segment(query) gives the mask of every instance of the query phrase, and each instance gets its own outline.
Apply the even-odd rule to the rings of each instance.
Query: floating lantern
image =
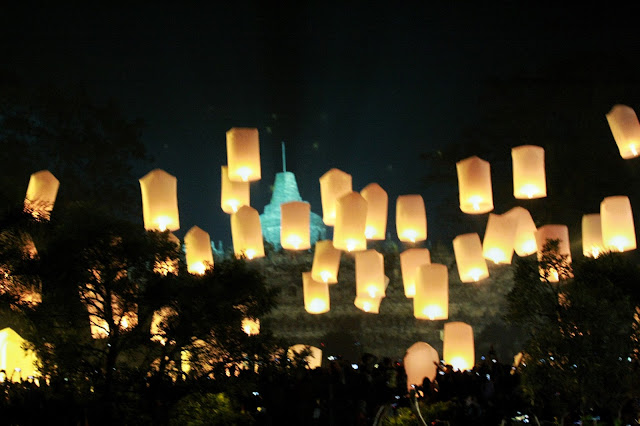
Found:
[[[471,326],[463,322],[449,322],[444,325],[443,357],[446,364],[450,365],[456,370],[462,371],[472,369],[475,364],[475,352],[473,330]]]
[[[281,204],[281,244],[284,249],[295,250],[306,250],[310,249],[310,204],[306,202],[296,201]]]
[[[287,356],[290,360],[308,350],[310,353],[304,360],[307,364],[307,368],[312,369],[319,368],[322,363],[322,350],[316,347],[307,345],[297,344],[290,347],[287,352]]]
[[[417,268],[422,265],[431,263],[430,253],[428,249],[422,248],[412,248],[406,250],[400,254],[401,269],[405,295],[408,298],[413,298],[415,295],[415,285],[417,274]]]
[[[503,214],[516,221],[516,229],[514,243],[514,250],[519,256],[524,257],[536,253],[537,247],[535,236],[537,229],[529,211],[521,207],[515,207]]]
[[[174,231],[180,229],[179,220],[177,194],[177,178],[160,169],[154,169],[139,180],[141,188],[143,211],[144,225],[146,230],[156,230],[163,231],[167,230]]]
[[[235,213],[242,205],[250,205],[250,187],[249,182],[235,182],[230,180],[228,174],[228,166],[221,166],[221,207],[224,212],[228,214]]]
[[[354,305],[359,309],[367,313],[371,313],[378,314],[382,298],[380,297],[373,297],[366,295],[357,295],[354,301]]]
[[[246,334],[250,336],[254,335],[258,335],[260,331],[260,323],[259,319],[244,318],[242,321],[242,329]]]
[[[583,255],[586,257],[591,257],[596,258],[605,251],[602,235],[601,214],[587,214],[582,217],[581,227],[582,229],[582,239]]]
[[[489,274],[485,259],[483,257],[482,245],[478,233],[468,233],[456,237],[453,241],[454,252],[460,280],[465,283],[472,282],[476,282],[489,276]]]
[[[600,212],[602,228],[602,237],[604,245],[608,250],[622,252],[636,249],[636,238],[634,225],[633,214],[628,196],[611,196],[604,199],[600,205]]]
[[[637,157],[640,153],[640,124],[634,110],[628,106],[622,105],[615,105],[606,116],[608,122],[614,138],[618,147],[620,154],[623,159],[628,159]]]
[[[355,253],[355,267],[356,289],[356,295],[368,296],[372,298],[381,298],[386,296],[386,291],[384,269],[384,259],[382,255],[375,250],[367,250]]]
[[[207,269],[213,268],[214,263],[211,245],[211,242],[209,234],[197,226],[193,226],[187,233],[184,238],[187,267],[189,273],[194,274],[203,275]]]
[[[558,265],[564,269],[569,267],[571,263],[570,245],[568,227],[565,225],[544,225],[537,230],[536,235],[536,239],[538,250],[538,261],[543,260],[543,252],[545,244],[551,240],[559,240],[557,256],[566,256],[562,265]],[[551,282],[558,282],[560,278],[564,279],[569,277],[570,272],[566,271],[559,272],[553,265],[547,265],[547,269],[540,267],[541,280]]]
[[[419,195],[402,195],[397,198],[396,209],[396,222],[397,234],[400,241],[413,243],[426,240],[427,236],[427,221],[425,207],[423,198]]]
[[[333,168],[320,177],[321,196],[323,213],[323,220],[326,225],[330,226],[334,226],[336,218],[336,204],[338,199],[352,191],[352,176],[338,169]]]
[[[302,272],[303,282],[304,304],[307,312],[313,314],[320,314],[328,312],[330,309],[330,302],[328,284],[326,283],[313,280],[310,272]]]
[[[43,218],[47,220],[50,218],[50,213],[54,206],[59,186],[59,181],[52,173],[47,170],[42,170],[31,174],[24,202],[24,207],[25,211],[29,212],[36,218]]]
[[[414,316],[418,319],[428,319],[433,320],[448,319],[448,313],[449,294],[448,281],[448,271],[446,265],[436,264],[427,264],[419,266],[416,281],[416,290],[414,298]]]
[[[534,199],[546,197],[546,180],[545,167],[544,148],[538,146],[528,145],[524,145],[513,148],[511,152],[512,156],[513,170],[514,197],[518,199]]]
[[[312,269],[312,278],[316,281],[324,282],[330,284],[338,283],[337,276],[340,263],[341,251],[335,248],[332,241],[328,240],[324,240],[316,242]]]
[[[259,214],[255,209],[249,206],[242,206],[237,212],[231,215],[231,227],[234,250],[236,257],[245,257],[250,260],[255,258],[264,257],[264,246]]]
[[[364,188],[360,193],[367,202],[367,215],[365,231],[366,238],[372,240],[384,240],[386,232],[388,208],[388,194],[376,183],[371,183]]]
[[[231,128],[226,134],[228,173],[229,179],[234,182],[249,182],[256,181],[261,179],[261,168],[258,130],[253,128]]]
[[[496,264],[510,264],[512,259],[514,248],[514,244],[517,222],[512,217],[505,215],[490,214],[488,220],[483,242],[483,256],[487,259],[491,260]]]
[[[348,252],[366,250],[366,242],[365,231],[367,215],[367,202],[358,192],[351,192],[339,198],[336,204],[336,218],[333,236],[333,243],[335,248],[348,251]]]
[[[433,382],[435,380],[437,372],[437,366],[440,361],[439,355],[436,349],[424,342],[417,342],[407,349],[403,362],[405,371],[407,376],[407,387],[409,392],[415,387],[422,386],[424,379],[426,378]]]
[[[476,156],[457,162],[456,166],[458,178],[459,190],[460,208],[464,213],[473,214],[480,214],[492,211],[494,207],[493,202],[491,179],[490,164]]]
[[[6,377],[2,381],[6,380],[16,382],[26,381],[27,377],[40,376],[35,366],[37,361],[36,355],[33,351],[23,349],[23,345],[27,342],[20,335],[11,328],[8,327],[0,330],[0,370],[4,370]]]

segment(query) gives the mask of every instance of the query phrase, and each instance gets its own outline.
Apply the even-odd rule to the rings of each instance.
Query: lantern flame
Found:
[[[415,243],[418,235],[418,232],[414,229],[409,229],[404,232],[403,233],[403,237],[408,239],[410,242]]]
[[[371,226],[367,226],[365,230],[365,235],[367,239],[372,239],[377,233],[375,228]]]
[[[298,235],[294,234],[292,234],[287,237],[287,243],[294,247],[297,251],[303,242],[302,238]]]
[[[363,309],[365,312],[369,312],[371,310],[372,306],[370,302],[364,302],[363,305]]]
[[[311,301],[310,306],[310,311],[313,312],[325,312],[327,307],[326,302],[320,298],[316,298]]]
[[[624,252],[626,247],[630,246],[629,240],[626,238],[622,236],[618,236],[613,238],[609,241],[609,245],[616,248],[619,252]]]
[[[537,251],[537,245],[535,239],[530,240],[526,241],[521,245],[521,252],[526,253],[533,253]]]
[[[163,232],[167,230],[168,227],[172,222],[171,218],[167,216],[158,216],[155,221],[158,225],[159,229]]]
[[[255,257],[256,253],[255,249],[247,249],[245,252],[247,259],[251,260]]]
[[[599,247],[595,246],[592,246],[591,249],[591,254],[593,258],[597,258],[600,254],[600,250]]]
[[[439,317],[443,315],[443,311],[441,307],[436,305],[429,305],[423,309],[423,314],[426,316],[431,320],[433,320],[437,317]]]
[[[635,144],[631,144],[629,147],[633,155],[634,156],[638,156],[638,152]]]
[[[539,188],[535,185],[531,184],[528,184],[521,187],[520,191],[527,196],[528,199],[532,199],[536,195],[540,193],[540,192]]]
[[[456,370],[461,371],[468,370],[472,367],[470,366],[469,366],[467,361],[462,357],[455,357],[451,359],[450,363],[452,367]]]
[[[328,271],[324,270],[320,272],[320,275],[323,282],[328,283],[329,279],[332,278],[332,274]]]
[[[204,275],[206,268],[203,262],[195,262],[194,264],[190,265],[189,272],[194,273],[200,275]]]
[[[236,172],[238,176],[240,176],[243,182],[248,182],[249,175],[250,177],[252,173],[252,170],[248,167],[239,167]]]
[[[496,264],[498,264],[506,261],[506,256],[504,252],[501,249],[497,248],[493,248],[488,251],[488,252],[486,257],[493,261]]]
[[[475,211],[479,211],[480,209],[480,203],[482,203],[483,199],[483,197],[476,195],[475,196],[471,196],[469,199],[469,201],[472,205],[473,210]]]
[[[227,201],[227,203],[234,213],[237,212],[238,208],[239,208],[240,204],[239,200],[235,199],[231,199]]]
[[[470,271],[469,271],[468,275],[472,278],[474,282],[478,282],[481,276],[482,277],[484,273],[480,268],[475,268]]]
[[[347,240],[346,248],[347,246],[347,251],[350,252],[354,251],[358,246],[358,242],[352,239],[348,239],[350,240]]]
[[[370,296],[370,297],[375,298],[377,293],[377,288],[375,284],[372,284],[367,287],[367,291]]]

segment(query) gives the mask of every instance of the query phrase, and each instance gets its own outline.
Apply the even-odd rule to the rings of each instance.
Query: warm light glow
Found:
[[[404,238],[412,243],[415,243],[418,235],[418,233],[416,230],[412,229],[407,229],[409,230],[405,230],[402,235]]]
[[[302,243],[302,239],[299,235],[295,235],[293,234],[288,236],[287,240],[286,240],[288,244],[292,246],[296,249],[300,249],[299,248]]]
[[[321,277],[323,282],[328,283],[329,279],[333,277],[332,276],[331,272],[325,270],[320,272]]]
[[[367,243],[365,234],[367,215],[367,201],[357,192],[351,192],[337,199],[336,206],[336,212],[335,225],[333,235],[333,244],[336,249],[345,250],[349,252],[355,251],[366,250]]]
[[[246,250],[245,253],[247,259],[251,260],[255,257],[256,253],[257,252],[253,249],[250,248]]]
[[[536,233],[536,239],[538,250],[538,261],[542,260],[542,251],[549,240],[559,240],[558,253],[559,256],[566,256],[563,267],[570,268],[572,260],[571,257],[569,236],[568,227],[564,225],[545,225],[540,227]],[[540,266],[540,277],[541,281],[545,281],[545,273],[546,275],[546,280],[550,282],[558,282],[560,278],[559,272],[552,266],[548,266],[546,271]],[[563,272],[562,279],[570,278],[564,274],[571,274],[570,269]]]
[[[180,229],[177,196],[177,179],[173,176],[161,169],[154,169],[141,178],[139,180],[141,191],[144,225],[146,230],[174,231]]]
[[[406,382],[408,391],[412,390],[414,386],[422,386],[425,376],[432,382],[435,380],[440,359],[438,352],[428,344],[424,342],[417,342],[408,348],[404,357],[403,362],[407,378]]]
[[[444,325],[443,357],[446,364],[452,365],[454,369],[462,371],[472,369],[475,363],[475,348],[473,330],[471,326],[463,322],[451,322]]]
[[[310,306],[310,311],[320,313],[325,311],[327,306],[326,302],[324,300],[317,298],[316,298],[311,301]]]
[[[427,239],[427,219],[424,201],[421,195],[415,194],[402,195],[397,198],[396,205],[396,231],[400,241],[414,243],[418,241],[423,241]]]
[[[440,306],[434,305],[429,305],[423,309],[423,314],[431,320],[438,318],[443,315],[443,310]]]
[[[245,205],[239,208],[237,212],[231,215],[231,231],[235,256],[239,258],[244,257],[250,260],[264,256],[264,245],[261,224],[259,214],[254,208]]]
[[[236,174],[241,177],[242,182],[248,182],[249,176],[251,176],[252,172],[251,168],[245,167],[241,167],[237,169],[236,170]]]
[[[336,204],[338,199],[352,191],[352,176],[344,171],[335,168],[328,171],[319,179],[321,192],[321,199],[324,223],[328,226],[334,226],[336,218]]]
[[[415,295],[413,299],[414,315],[417,319],[439,320],[448,318],[449,292],[448,273],[448,269],[446,265],[438,264],[425,264],[418,267],[418,271],[415,286]]]
[[[11,380],[17,382],[25,379],[30,376],[34,376],[38,375],[34,363],[37,359],[35,353],[29,350],[25,351],[22,347],[26,341],[17,333],[12,329],[8,327],[0,330],[0,369],[8,373],[3,380]]]
[[[363,305],[363,310],[366,312],[370,312],[371,308],[372,308],[372,304],[369,302],[364,302]]]
[[[518,218],[508,212],[501,215],[490,213],[488,219],[483,241],[482,248],[483,257],[492,261],[497,264],[510,264],[512,260],[517,232]]]
[[[406,250],[400,254],[401,269],[404,289],[406,298],[413,298],[415,295],[415,282],[417,274],[417,269],[420,265],[431,263],[430,254],[429,250],[424,248],[413,248]]]
[[[511,152],[512,158],[514,197],[518,199],[530,199],[547,197],[546,185],[545,156],[544,148],[532,145],[524,145],[512,148]]]
[[[637,157],[639,153],[637,147],[640,140],[640,124],[634,110],[628,106],[619,104],[614,106],[606,116],[608,122],[613,136],[622,158],[628,159]]]
[[[326,283],[313,280],[310,272],[302,272],[303,286],[303,293],[305,309],[309,314],[320,314],[328,312],[330,309],[330,302],[328,284]]]
[[[314,280],[330,284],[334,284],[337,283],[337,276],[340,263],[341,251],[335,248],[334,248],[332,240],[322,240],[320,241],[316,242],[312,267],[312,277]]]
[[[376,235],[376,230],[375,228],[371,226],[367,226],[365,230],[365,235],[367,239],[373,239]]]
[[[482,246],[478,233],[469,233],[457,236],[453,241],[453,245],[457,268],[460,279],[463,283],[473,282],[477,282],[489,276],[489,274],[485,258],[483,256]]]
[[[367,286],[367,291],[370,297],[374,298],[377,297],[378,289],[376,285],[374,284]]]
[[[242,182],[257,181],[261,179],[260,147],[258,130],[254,128],[235,128],[235,127],[226,132],[227,160],[227,170],[229,180],[233,182]]]
[[[203,275],[207,269],[212,268],[214,263],[210,237],[208,233],[197,226],[193,226],[187,233],[184,238],[185,246],[185,256],[188,269],[188,272],[192,274]]]
[[[229,206],[233,213],[237,212],[238,209],[240,205],[240,202],[236,199],[229,199],[226,204]]]
[[[205,273],[206,269],[204,263],[200,262],[196,262],[190,266],[190,272],[195,274],[202,275]]]
[[[348,239],[346,244],[346,248],[348,252],[352,252],[353,251],[358,247],[358,243],[357,241],[352,239]]]
[[[376,183],[371,183],[364,188],[360,193],[367,202],[367,215],[365,233],[366,239],[380,240],[384,240],[386,232],[388,207],[388,194]]]
[[[626,196],[611,196],[606,198],[601,202],[600,209],[602,238],[604,245],[608,250],[620,252],[634,250],[636,247],[636,239],[633,215],[629,198]]]
[[[158,229],[163,232],[167,230],[168,226],[171,224],[172,220],[167,216],[159,216],[155,218],[154,222],[158,225]]]
[[[506,261],[506,257],[505,252],[498,248],[491,248],[486,252],[485,257],[486,257],[491,260],[496,264],[503,263]]]
[[[385,291],[384,260],[382,254],[374,250],[359,251],[355,255],[356,296],[361,296],[373,298],[385,298]]]
[[[366,295],[358,295],[354,301],[354,305],[359,309],[367,313],[378,314],[382,298],[378,297],[373,297]]]
[[[539,188],[537,186],[530,184],[529,184],[522,186],[520,189],[521,192],[526,195],[528,199],[531,199],[540,192]]]
[[[628,239],[624,237],[620,236],[616,237],[612,237],[608,242],[610,246],[615,248],[618,250],[617,251],[621,252],[625,251],[625,248],[630,246],[631,245]]]
[[[476,156],[475,156],[456,162],[456,167],[458,179],[459,198],[460,208],[462,212],[469,214],[480,214],[489,212],[493,210],[493,200],[491,178],[490,164]]]
[[[459,371],[470,370],[473,366],[469,365],[468,361],[461,357],[455,357],[450,360],[449,364],[454,368],[452,369]]]
[[[260,331],[260,322],[258,319],[244,318],[242,322],[242,328],[245,333],[250,336],[254,335],[258,335]]]
[[[484,271],[479,268],[474,268],[469,271],[468,275],[472,278],[474,282],[478,282],[481,276],[482,277],[484,275]]]
[[[480,196],[472,196],[468,198],[468,202],[472,205],[472,207],[475,212],[479,212],[480,210],[480,205],[483,201],[483,198]]]
[[[42,218],[46,220],[50,219],[50,213],[53,209],[59,187],[59,181],[52,173],[47,170],[42,170],[31,174],[24,202],[24,207],[25,211],[30,212],[34,218]]]
[[[593,258],[598,258],[600,253],[600,248],[596,246],[592,246],[591,249],[591,254]]]
[[[528,240],[524,242],[523,243],[520,247],[520,251],[523,252],[530,253],[534,253],[537,249],[535,239],[531,239],[533,240]]]
[[[638,156],[638,152],[636,148],[635,144],[630,144],[629,148],[633,156]]]

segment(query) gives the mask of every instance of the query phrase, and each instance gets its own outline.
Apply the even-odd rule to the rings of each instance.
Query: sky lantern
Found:
[[[378,314],[382,298],[383,297],[372,297],[368,295],[364,295],[360,294],[362,295],[357,295],[354,301],[354,305],[359,309],[367,313]]]
[[[236,128],[234,127],[226,132],[227,155],[228,177],[232,182],[249,182],[261,180],[261,169],[259,139],[258,130],[255,128]]]
[[[281,244],[284,249],[295,250],[306,250],[310,249],[310,203],[299,201],[293,201],[281,204]]]
[[[231,214],[237,211],[242,205],[250,205],[250,187],[249,182],[235,182],[230,180],[228,176],[228,166],[221,166],[221,207],[224,212],[228,214]]]
[[[479,281],[489,276],[487,265],[482,253],[482,245],[478,233],[469,233],[457,236],[453,241],[453,245],[458,272],[462,282],[466,283]]]
[[[334,226],[336,218],[336,204],[338,199],[352,191],[352,176],[338,169],[333,168],[320,177],[321,197],[324,223],[328,226]]]
[[[29,212],[36,218],[43,218],[48,220],[51,212],[54,206],[60,184],[57,178],[48,170],[42,170],[31,174],[24,202],[24,207],[25,211]]]
[[[636,249],[636,239],[633,216],[630,201],[627,196],[611,196],[605,198],[600,205],[600,211],[602,230],[602,237],[604,245],[608,250],[622,252]]]
[[[585,214],[582,218],[581,226],[582,232],[582,239],[583,255],[586,257],[591,257],[596,258],[605,251],[602,235],[601,214]]]
[[[365,231],[367,215],[367,202],[358,192],[350,192],[337,200],[336,205],[336,218],[333,236],[333,243],[335,248],[350,252],[355,251],[366,250],[366,242]]]
[[[548,241],[553,240],[558,240],[559,242],[557,255],[562,256],[567,256],[563,266],[568,267],[571,263],[571,257],[569,236],[568,227],[565,225],[552,224],[550,225],[545,225],[540,227],[536,233],[536,238],[538,250],[538,261],[543,260],[543,250]],[[558,282],[560,278],[560,274],[555,267],[549,266],[546,272],[541,266],[540,270],[541,276],[541,280],[546,280],[549,282]],[[567,278],[565,272],[562,272],[562,279]]]
[[[422,386],[424,378],[428,378],[432,382],[436,379],[437,367],[440,361],[438,351],[430,345],[424,342],[417,342],[407,349],[403,360],[404,367],[407,377],[407,387],[409,392],[414,387]]]
[[[417,268],[422,265],[431,263],[430,253],[428,249],[424,248],[412,248],[404,251],[400,254],[401,269],[405,295],[408,298],[413,298],[415,295],[415,285],[417,274]]]
[[[360,193],[367,202],[367,216],[365,230],[365,235],[368,240],[384,240],[386,232],[388,209],[388,197],[387,192],[376,183],[371,183],[364,188]]]
[[[398,196],[396,204],[396,222],[397,234],[400,241],[414,243],[419,241],[423,241],[427,239],[427,221],[424,201],[421,195],[413,194]]]
[[[328,284],[320,281],[313,280],[310,272],[302,272],[304,301],[306,311],[311,314],[320,314],[328,312],[330,309],[330,301]]]
[[[444,325],[443,357],[446,364],[450,365],[456,370],[460,371],[469,370],[473,368],[475,364],[475,351],[473,330],[471,326],[463,322],[449,322]]]
[[[456,165],[458,179],[459,189],[460,208],[464,213],[473,214],[480,214],[492,211],[494,207],[493,200],[491,180],[490,163],[475,156],[459,161]]]
[[[243,332],[250,336],[254,335],[258,335],[260,331],[260,323],[259,319],[245,318],[242,321],[242,328]]]
[[[614,106],[606,116],[608,122],[615,141],[618,147],[620,154],[623,159],[629,159],[637,157],[640,153],[640,124],[634,110],[628,106],[619,104]]]
[[[448,318],[449,291],[448,280],[448,271],[446,266],[441,264],[427,264],[419,266],[416,281],[416,292],[413,300],[414,304],[414,314],[415,318],[420,319],[439,320]]]
[[[25,350],[21,347],[27,342],[20,335],[11,328],[8,327],[0,330],[0,370],[4,370],[6,375],[6,380],[17,382],[24,380],[31,376],[40,376],[34,364],[37,360],[36,354],[30,350]]]
[[[186,259],[188,272],[192,274],[203,275],[207,269],[213,268],[214,263],[210,237],[207,232],[196,226],[193,226],[186,234],[184,238]]]
[[[545,158],[544,148],[532,145],[525,145],[514,147],[511,152],[512,156],[514,195],[515,199],[534,199],[546,197],[546,187]]]
[[[496,264],[510,264],[513,257],[515,236],[517,229],[517,221],[512,217],[506,214],[500,215],[491,213],[488,220],[483,242],[483,254],[484,258],[491,260]]]
[[[264,257],[264,246],[259,214],[257,210],[249,206],[242,206],[237,212],[231,215],[231,228],[235,257],[245,257],[250,260],[255,258]]]
[[[380,298],[385,297],[386,291],[384,269],[384,262],[383,255],[375,250],[367,250],[355,253],[355,267],[356,289],[356,295],[368,296],[372,298]]]
[[[287,357],[291,360],[297,355],[299,355],[306,351],[311,353],[304,359],[309,369],[313,369],[321,367],[322,362],[322,350],[318,348],[313,346],[300,344],[297,344],[290,347],[287,352]]]
[[[535,233],[537,229],[529,211],[522,207],[515,207],[504,213],[504,215],[516,221],[516,229],[514,241],[514,249],[518,256],[523,257],[534,254],[537,250],[537,246],[535,238]]]
[[[330,284],[334,284],[338,282],[337,277],[340,263],[341,251],[335,248],[332,241],[328,240],[321,240],[316,243],[311,273],[314,280],[324,282]]]
[[[161,169],[155,169],[139,179],[141,189],[143,210],[144,226],[146,230],[156,230],[163,231],[167,230],[174,231],[180,228],[179,220],[177,194],[177,178]]]

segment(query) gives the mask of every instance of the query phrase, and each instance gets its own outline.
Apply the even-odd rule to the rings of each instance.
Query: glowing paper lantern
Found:
[[[258,130],[254,128],[231,128],[226,134],[228,176],[231,181],[236,182],[249,182],[256,181],[261,179],[261,169],[259,139]]]
[[[568,227],[565,225],[545,225],[540,227],[536,233],[536,239],[538,250],[538,261],[543,260],[543,254],[544,246],[551,240],[559,240],[557,256],[566,256],[564,263],[559,266],[568,267],[571,263],[571,257],[569,236]],[[554,266],[550,265],[546,270],[541,266],[540,270],[541,276],[541,280],[546,280],[550,282],[558,282],[561,277],[563,279],[568,278],[566,271],[559,272]]]
[[[366,250],[366,242],[365,231],[367,215],[367,202],[358,192],[351,192],[339,198],[336,204],[336,218],[333,236],[333,243],[335,248],[348,251],[348,252]]]
[[[417,342],[407,349],[403,362],[405,371],[407,376],[407,385],[408,391],[417,386],[422,386],[424,378],[428,378],[432,382],[436,379],[437,367],[440,361],[439,355],[436,349],[424,342]]]
[[[448,280],[448,271],[446,266],[441,264],[427,264],[419,266],[416,281],[416,292],[413,300],[414,304],[414,314],[415,318],[420,319],[439,320],[448,318],[449,291]]]
[[[382,298],[380,297],[373,297],[366,295],[357,295],[354,301],[354,305],[359,309],[367,313],[371,313],[378,314]]]
[[[250,205],[250,186],[248,182],[235,182],[230,180],[228,176],[228,166],[221,166],[221,207],[224,212],[228,214],[231,214],[237,211],[242,205]]]
[[[25,350],[21,347],[27,341],[11,328],[8,327],[0,330],[0,370],[4,370],[6,375],[6,380],[17,382],[25,380],[29,377],[39,376],[35,364],[37,360],[36,354],[30,350]]]
[[[516,229],[514,243],[514,247],[515,251],[519,256],[524,257],[536,253],[537,247],[535,236],[537,229],[529,211],[521,207],[515,207],[503,214],[516,222]]]
[[[368,250],[355,253],[356,296],[368,296],[372,298],[381,298],[386,296],[386,291],[384,269],[384,260],[382,254],[374,250]]]
[[[242,321],[242,328],[245,333],[250,336],[253,335],[258,335],[260,331],[260,323],[259,319],[244,318]]]
[[[505,215],[490,214],[488,220],[483,242],[483,254],[484,258],[491,260],[496,264],[510,264],[513,256],[515,238],[517,222],[512,217]]]
[[[24,207],[25,211],[29,212],[36,218],[40,217],[48,220],[55,203],[59,186],[59,181],[52,173],[47,170],[42,170],[31,174],[24,202]]]
[[[443,357],[446,364],[450,365],[456,370],[462,371],[472,369],[475,364],[475,353],[473,329],[470,325],[463,322],[449,322],[444,325]]]
[[[259,214],[255,209],[249,206],[242,206],[237,212],[231,215],[231,227],[234,250],[236,257],[245,257],[250,260],[255,258],[264,257],[264,246]]]
[[[422,265],[431,263],[430,253],[428,249],[422,248],[412,248],[406,250],[400,254],[401,269],[403,281],[404,290],[406,298],[413,298],[415,295],[415,285],[417,274],[417,268]]]
[[[604,245],[608,250],[622,252],[636,249],[636,238],[634,225],[633,214],[628,196],[611,196],[604,199],[600,205],[600,210],[602,229],[602,237]]]
[[[312,269],[312,278],[316,281],[324,282],[330,284],[338,283],[337,277],[340,263],[341,251],[335,248],[332,241],[328,240],[324,240],[316,242]]]
[[[352,176],[338,169],[333,168],[320,177],[321,197],[323,213],[323,220],[326,225],[330,226],[334,226],[336,217],[336,204],[338,199],[352,191]]]
[[[545,167],[544,148],[538,146],[528,145],[524,145],[513,148],[511,152],[512,156],[513,170],[514,197],[518,199],[533,199],[546,197],[546,180]]]
[[[465,213],[472,214],[480,214],[492,211],[494,207],[493,202],[491,179],[490,164],[476,156],[474,156],[461,161],[456,164],[459,188],[460,209]]]
[[[305,309],[308,313],[315,314],[320,314],[328,312],[330,309],[330,302],[328,284],[326,283],[313,280],[310,272],[302,272],[303,282],[303,289]]]
[[[139,180],[141,188],[144,224],[146,230],[173,231],[178,230],[180,226],[179,221],[177,194],[177,179],[173,176],[161,169],[155,169],[150,172]]]
[[[622,105],[615,105],[606,116],[608,122],[622,158],[627,159],[634,158],[638,156],[640,152],[640,124],[634,110],[628,106]]]
[[[322,350],[316,347],[307,345],[297,344],[290,347],[287,352],[287,358],[292,359],[297,355],[299,355],[306,351],[311,353],[304,359],[307,364],[307,368],[312,369],[319,368],[322,363]]]
[[[297,201],[290,202],[281,204],[281,244],[284,249],[297,250],[306,250],[310,248],[310,204],[305,202]]]
[[[453,241],[453,245],[458,272],[461,281],[465,283],[472,282],[476,282],[489,276],[488,268],[482,254],[482,246],[478,233],[468,233],[456,237]]]
[[[364,188],[360,193],[367,202],[367,215],[365,231],[366,238],[372,240],[384,240],[386,232],[388,208],[388,194],[376,183],[371,183]]]
[[[583,255],[586,257],[591,257],[596,258],[605,251],[602,235],[601,217],[600,214],[587,214],[582,217],[581,227],[582,229],[582,239]]]
[[[413,243],[426,240],[427,236],[427,221],[424,203],[422,196],[413,194],[415,195],[402,195],[397,198],[396,207],[396,222],[397,234],[400,241]]]
[[[187,267],[189,273],[194,274],[203,275],[207,269],[213,268],[214,263],[210,237],[207,232],[196,226],[193,226],[184,237]]]

